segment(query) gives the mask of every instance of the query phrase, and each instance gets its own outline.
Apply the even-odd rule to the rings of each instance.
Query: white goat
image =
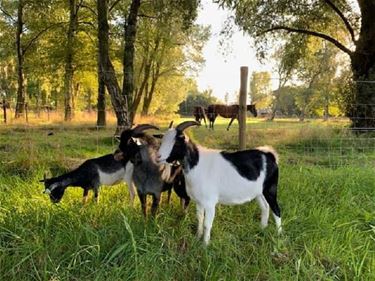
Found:
[[[165,133],[158,154],[160,163],[180,161],[183,167],[186,183],[187,194],[196,202],[197,209],[198,227],[197,235],[200,239],[204,233],[204,243],[209,244],[212,225],[215,214],[215,207],[217,203],[229,205],[240,204],[256,199],[262,211],[261,220],[262,229],[268,225],[269,207],[271,207],[279,234],[281,230],[280,209],[276,200],[277,194],[278,175],[277,154],[271,147],[261,147],[251,150],[229,152],[207,149],[196,145],[183,134],[186,128],[200,124],[194,121],[187,121],[178,125],[175,129],[171,128]]]

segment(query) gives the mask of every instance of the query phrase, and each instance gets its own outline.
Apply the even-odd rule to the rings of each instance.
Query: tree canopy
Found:
[[[198,71],[203,63],[202,49],[209,36],[209,28],[194,24],[199,2],[182,0],[174,1],[165,0],[149,1],[98,1],[107,5],[97,7],[95,0],[45,1],[24,0],[12,1],[5,0],[0,2],[0,56],[0,87],[13,106],[20,105],[19,114],[22,114],[22,106],[28,103],[30,108],[41,108],[45,106],[52,106],[56,109],[65,111],[66,120],[70,120],[75,110],[95,109],[101,81],[98,61],[99,41],[98,15],[105,10],[107,26],[107,42],[108,58],[113,65],[113,73],[112,82],[117,81],[120,96],[126,97],[123,91],[128,62],[133,59],[133,78],[129,78],[134,82],[129,108],[123,108],[124,104],[113,104],[114,98],[104,101],[104,105],[120,106],[119,111],[137,112],[145,114],[163,111],[167,113],[177,111],[177,106],[184,98],[191,84],[189,76]],[[139,2],[139,9],[135,15],[137,31],[134,38],[134,58],[126,57],[126,45],[132,40],[126,30],[129,26],[131,9],[134,2]]]
[[[246,32],[253,36],[260,56],[264,55],[265,53],[279,37],[282,31],[282,40],[292,40],[293,36],[287,36],[295,33],[310,37],[318,37],[328,42],[347,55],[350,60],[353,79],[355,84],[350,101],[346,108],[346,114],[352,119],[353,127],[362,129],[375,127],[375,106],[374,87],[371,81],[375,80],[375,19],[372,14],[375,9],[375,0],[359,0],[355,1],[343,0],[290,0],[265,1],[261,0],[216,0],[221,5],[229,8],[235,11],[235,22]]]

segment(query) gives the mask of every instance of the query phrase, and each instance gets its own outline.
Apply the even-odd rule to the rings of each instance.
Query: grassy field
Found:
[[[315,121],[300,123],[293,120],[281,120],[271,123],[249,119],[248,124],[248,147],[266,144],[275,145],[281,156],[279,199],[282,210],[284,233],[278,238],[273,220],[265,231],[260,230],[260,210],[255,202],[239,206],[218,206],[212,232],[211,244],[206,248],[194,236],[196,228],[195,205],[191,204],[186,215],[182,213],[176,196],[169,207],[162,201],[157,218],[145,221],[141,215],[139,203],[130,206],[127,189],[123,184],[113,187],[102,187],[99,205],[91,202],[83,207],[81,203],[82,191],[77,188],[69,188],[60,204],[52,204],[47,196],[42,194],[43,186],[39,181],[46,170],[51,177],[78,165],[85,159],[112,152],[117,146],[112,137],[113,128],[99,130],[84,124],[67,125],[59,124],[0,126],[0,280],[370,280],[375,280],[375,136],[355,136],[342,129],[347,123],[339,121],[326,123]],[[229,132],[225,131],[227,121],[220,120],[215,131],[211,132],[203,127],[188,130],[197,143],[210,147],[231,150],[237,147],[237,123]]]

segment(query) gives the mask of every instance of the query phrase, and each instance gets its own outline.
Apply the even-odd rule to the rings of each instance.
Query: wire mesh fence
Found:
[[[359,133],[350,129],[348,119],[338,118],[326,122],[316,119],[308,119],[302,122],[292,118],[280,118],[271,122],[261,119],[252,117],[247,119],[246,147],[251,148],[267,144],[275,147],[280,155],[282,165],[312,166],[324,168],[359,167],[373,168],[375,173],[375,132]],[[5,138],[9,137],[12,143],[0,145],[0,149],[4,152],[13,150],[15,154],[10,153],[0,161],[4,164],[13,162],[16,154],[21,151],[30,159],[37,159],[39,153],[50,153],[51,159],[59,159],[68,166],[76,166],[85,158],[98,156],[113,152],[117,147],[118,143],[114,136],[116,128],[115,123],[109,124],[104,128],[89,123],[67,124],[68,123],[29,125],[25,124],[9,125],[0,125],[0,132]],[[218,123],[214,130],[202,126],[189,132],[196,143],[207,147],[232,151],[238,149],[238,125],[235,121],[230,131],[226,130],[228,119],[219,118]],[[159,124],[162,132],[167,126],[169,118]],[[192,116],[180,120],[192,120]],[[139,120],[141,124],[150,122]],[[18,149],[14,149],[16,141]]]
[[[320,96],[311,97],[311,92],[301,92],[294,102],[286,100],[275,105],[275,99],[280,98],[274,90],[272,99],[267,106],[262,107],[257,104],[257,117],[249,110],[247,122],[247,148],[267,144],[275,146],[282,155],[281,160],[286,164],[301,164],[332,168],[352,166],[367,167],[375,167],[375,104],[370,94],[367,103],[353,103],[342,106],[336,96],[330,93],[319,93]],[[117,144],[113,136],[117,126],[116,114],[112,109],[106,110],[106,125],[97,125],[96,120],[99,111],[94,109],[87,111],[75,111],[72,122],[68,123],[64,122],[64,112],[48,105],[38,105],[24,102],[24,110],[19,118],[15,118],[15,112],[16,102],[4,99],[0,100],[0,120],[7,120],[0,127],[0,135],[6,130],[15,130],[19,133],[22,128],[23,140],[29,140],[29,145],[25,146],[32,155],[36,140],[32,136],[32,131],[39,130],[46,136],[46,145],[58,150],[64,158],[64,150],[73,144],[64,142],[74,134],[76,155],[82,158],[87,143],[95,142],[96,150],[87,152],[91,155],[98,155],[114,150]],[[205,146],[229,150],[238,149],[238,123],[235,118],[231,128],[226,130],[232,116],[236,117],[236,112],[224,108],[224,112],[210,112],[206,107],[199,104],[185,104],[174,114],[172,118],[195,119],[197,105],[201,107],[208,123],[210,118],[216,117],[215,130],[206,128],[202,120],[202,126],[193,133],[199,143]],[[154,123],[167,125],[171,119],[159,113],[143,116],[136,115],[134,123]],[[356,81],[355,86],[361,84],[369,92],[373,92],[375,97],[375,81]],[[49,133],[64,136],[61,138],[47,137]],[[276,118],[271,121],[272,114]]]

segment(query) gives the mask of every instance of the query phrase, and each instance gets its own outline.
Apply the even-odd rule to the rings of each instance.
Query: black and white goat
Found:
[[[160,200],[162,191],[170,191],[174,184],[182,184],[177,172],[171,172],[170,166],[160,165],[157,162],[157,152],[159,145],[155,137],[154,137],[143,132],[146,130],[151,129],[159,129],[153,125],[143,124],[131,129],[124,130],[121,134],[119,148],[115,153],[115,159],[125,161],[129,161],[134,164],[133,179],[140,200],[143,213],[146,217],[146,199],[147,195],[151,195],[153,199],[151,210],[152,215],[155,216]],[[185,205],[186,207],[190,199],[190,198],[182,192],[178,193],[176,192],[180,197],[185,200]],[[179,189],[184,188],[180,186]]]
[[[87,160],[77,168],[65,174],[48,179],[44,175],[44,179],[40,182],[44,182],[45,188],[44,193],[48,194],[52,202],[57,203],[61,200],[67,187],[74,186],[83,188],[83,203],[87,203],[88,193],[89,190],[93,188],[95,201],[98,202],[99,189],[101,185],[113,185],[125,180],[129,190],[131,201],[132,203],[134,201],[135,191],[132,180],[132,176],[134,167],[132,163],[123,161],[121,162],[115,160],[113,154],[108,154],[101,157]]]
[[[196,145],[184,135],[183,131],[188,127],[198,125],[196,121],[187,121],[178,125],[175,129],[171,128],[165,133],[158,153],[159,163],[171,163],[177,160],[182,163],[186,182],[186,189],[188,194],[196,203],[197,208],[198,228],[197,234],[200,239],[204,233],[204,243],[209,244],[211,228],[215,214],[215,206],[219,203],[228,205],[241,204],[256,199],[261,209],[261,227],[267,227],[270,207],[273,213],[278,231],[281,232],[281,224],[280,209],[277,202],[278,168],[278,157],[275,151],[269,147],[260,147],[255,149],[233,152],[229,152],[207,149]]]

